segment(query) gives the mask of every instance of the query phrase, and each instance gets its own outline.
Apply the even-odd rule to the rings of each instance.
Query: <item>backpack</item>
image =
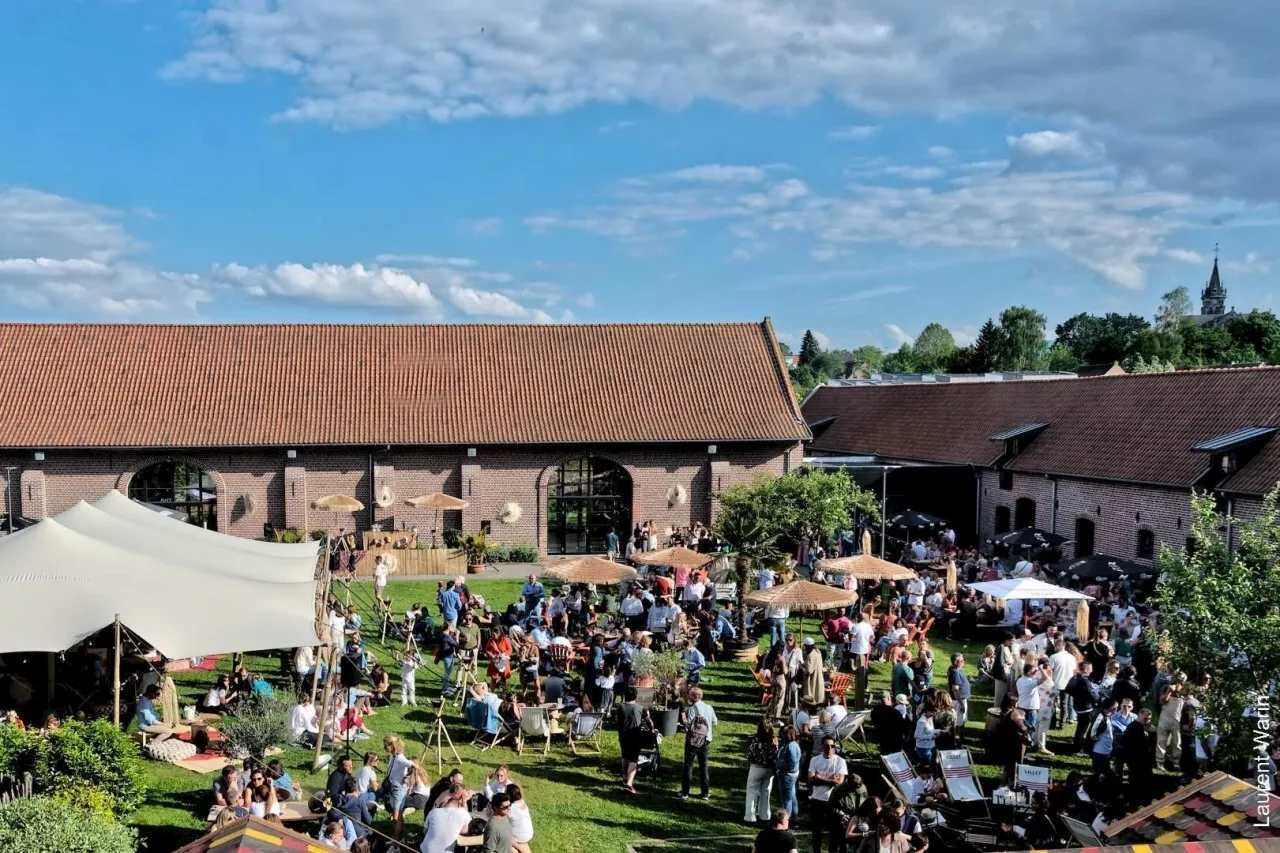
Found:
[[[691,718],[686,733],[686,748],[699,749],[708,744],[710,732],[710,724],[704,717],[698,715]]]

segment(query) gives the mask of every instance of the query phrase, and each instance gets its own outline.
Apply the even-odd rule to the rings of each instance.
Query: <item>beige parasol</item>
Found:
[[[429,508],[435,510],[435,523],[431,530],[431,544],[434,549],[436,545],[436,533],[440,526],[440,515],[442,510],[461,510],[470,506],[468,501],[438,492],[434,492],[417,496],[406,500],[406,505],[416,508]]]
[[[757,590],[747,595],[745,600],[748,604],[784,607],[793,610],[814,612],[845,607],[857,603],[858,597],[854,592],[805,580],[798,580],[763,590]]]
[[[677,546],[649,552],[636,553],[633,558],[634,562],[646,565],[693,569],[702,567],[714,561],[718,555],[712,554],[703,554],[681,546]]]
[[[917,577],[916,572],[908,568],[879,558],[868,553],[847,557],[818,560],[817,566],[827,572],[833,574],[849,574],[860,580],[904,580]]]
[[[313,503],[313,507],[321,510],[354,512],[364,509],[364,504],[353,497],[340,494],[332,494],[316,499]]]
[[[637,575],[634,570],[622,564],[592,556],[579,557],[550,561],[543,564],[547,575],[567,582],[576,583],[613,584],[633,579]]]

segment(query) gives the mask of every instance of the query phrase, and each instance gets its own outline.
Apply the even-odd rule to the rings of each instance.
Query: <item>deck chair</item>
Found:
[[[561,644],[552,644],[547,647],[546,652],[553,667],[557,668],[566,673],[571,672],[575,662],[572,648]]]
[[[882,755],[882,761],[889,772],[890,785],[898,790],[903,796],[904,802],[911,805],[919,805],[927,784],[919,777],[905,752],[900,751],[886,755]]]
[[[1064,824],[1075,841],[1082,847],[1102,848],[1106,845],[1090,825],[1065,815],[1059,815]]]
[[[600,713],[581,712],[573,715],[567,734],[569,746],[575,755],[580,754],[580,750],[585,753],[598,755],[602,752],[600,738],[603,727],[604,714]]]
[[[477,702],[469,697],[464,701],[463,712],[464,717],[475,732],[472,743],[482,751],[487,751],[502,742],[511,740],[515,733],[514,728],[510,722],[504,720],[496,707],[482,702]]]
[[[515,747],[518,754],[522,755],[526,739],[540,739],[544,741],[544,755],[550,752],[551,728],[549,712],[547,708],[525,706],[522,710],[517,734]]]
[[[836,727],[834,734],[838,745],[843,746],[846,742],[852,745],[857,745],[860,752],[869,754],[870,750],[865,731],[865,725],[871,715],[871,711],[861,711],[847,714]]]
[[[1050,768],[1024,764],[1015,764],[1015,789],[1024,789],[1028,792],[1029,796],[1039,792],[1047,793],[1049,788],[1051,775]]]
[[[982,802],[989,815],[989,809],[968,750],[964,749],[938,751],[938,756],[945,786],[954,803]]]
[[[922,624],[914,639],[917,642],[922,639],[927,639],[931,630],[935,623],[937,617],[929,616]]]
[[[852,676],[847,673],[836,672],[832,675],[830,684],[827,688],[828,697],[839,697],[843,703],[846,694],[852,685]]]
[[[773,688],[771,684],[765,680],[759,671],[753,669],[752,674],[760,689],[760,706],[767,706],[773,698]]]

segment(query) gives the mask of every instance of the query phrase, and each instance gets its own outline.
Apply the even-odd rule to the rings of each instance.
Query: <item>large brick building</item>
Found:
[[[951,519],[958,532],[971,532],[980,538],[1026,526],[1036,526],[1070,538],[1077,555],[1097,553],[1150,562],[1162,543],[1183,547],[1188,535],[1191,490],[1216,493],[1222,508],[1242,517],[1256,512],[1262,495],[1276,486],[1280,473],[1280,368],[1245,368],[1073,379],[1053,382],[980,383],[932,386],[820,387],[806,399],[802,409],[814,435],[810,451],[816,455],[862,456],[869,465],[935,466],[950,473],[946,488],[971,492],[961,504],[971,516]],[[919,506],[930,494],[899,495]]]
[[[799,465],[808,435],[768,320],[758,324],[517,326],[513,325],[1,325],[0,464],[6,483],[0,497],[4,513],[36,520],[113,489],[184,512],[193,520],[240,536],[261,537],[267,527],[303,530],[434,528],[434,511],[408,507],[406,498],[438,491],[470,501],[470,507],[444,520],[444,527],[490,530],[499,543],[533,545],[548,553],[602,552],[606,532],[652,518],[660,527],[712,520],[715,491]],[[317,510],[315,499],[332,493],[353,496],[367,507],[354,513]]]

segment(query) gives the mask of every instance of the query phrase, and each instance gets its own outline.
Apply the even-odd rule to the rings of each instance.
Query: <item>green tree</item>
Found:
[[[1237,315],[1229,321],[1227,328],[1232,338],[1240,348],[1248,348],[1255,352],[1261,359],[1271,364],[1280,363],[1280,322],[1273,312],[1253,310],[1245,314]]]
[[[955,351],[948,366],[949,371],[957,373],[986,373],[995,370],[1002,348],[1001,329],[989,318],[981,328],[973,344]]]
[[[1082,363],[1080,359],[1066,346],[1059,342],[1055,342],[1050,348],[1046,357],[1045,369],[1053,371],[1073,371],[1078,369]]]
[[[782,557],[777,545],[777,537],[770,534],[758,513],[758,502],[737,499],[729,508],[722,508],[714,526],[716,534],[726,542],[733,554],[737,587],[736,616],[738,636],[745,640],[747,636],[745,596],[750,588],[750,580],[756,569],[778,563]]]
[[[16,800],[0,805],[0,851],[56,851],[60,853],[134,853],[137,849],[137,833],[93,811],[48,797],[38,796]]]
[[[109,797],[111,810],[118,816],[126,815],[141,805],[146,793],[145,773],[135,745],[129,736],[106,720],[90,722],[68,721],[58,729],[36,740],[34,753],[28,753],[35,765],[21,768],[32,772],[37,792],[58,794],[84,788],[97,789]]]
[[[946,327],[936,322],[930,322],[920,333],[915,340],[912,347],[918,370],[924,372],[937,372],[946,370],[949,361],[956,349],[954,337]]]
[[[1137,353],[1142,334],[1151,326],[1142,316],[1131,314],[1123,315],[1113,312],[1101,317],[1085,313],[1077,314],[1058,326],[1055,331],[1057,343],[1064,345],[1079,362],[1085,364],[1103,364],[1124,361]]]
[[[855,349],[850,353],[850,357],[852,370],[864,373],[879,372],[883,367],[886,355],[880,347],[872,345],[865,345]]]
[[[1162,572],[1154,599],[1161,613],[1159,641],[1162,655],[1174,669],[1188,674],[1191,685],[1208,685],[1200,689],[1206,717],[1223,737],[1229,756],[1239,759],[1251,750],[1252,723],[1241,716],[1247,706],[1269,695],[1272,707],[1280,698],[1280,603],[1280,521],[1277,517],[1277,495],[1274,491],[1264,499],[1259,515],[1249,520],[1235,520],[1216,512],[1214,499],[1206,494],[1192,497],[1191,539],[1194,547],[1187,550],[1162,546],[1159,559]]]
[[[1046,350],[1045,331],[1046,319],[1044,315],[1027,306],[1013,306],[1004,310],[1000,316],[1001,349],[996,369],[1007,370],[1034,370],[1042,361]]]
[[[1149,328],[1140,333],[1134,347],[1136,356],[1140,356],[1148,362],[1165,362],[1176,365],[1182,363],[1183,357],[1183,340],[1179,330],[1165,331]]]
[[[1207,366],[1225,364],[1244,364],[1255,363],[1262,360],[1257,352],[1251,347],[1239,344],[1226,327],[1206,327],[1191,323],[1184,326],[1180,333],[1184,363],[1194,366]]]
[[[890,373],[911,373],[918,372],[918,364],[911,345],[904,342],[897,351],[886,356],[883,363],[883,371]]]
[[[821,348],[815,334],[810,330],[806,330],[802,339],[798,361],[799,366],[807,366],[812,368],[821,354]]]
[[[1173,362],[1161,360],[1157,357],[1148,360],[1139,354],[1129,359],[1122,365],[1127,372],[1134,374],[1156,373],[1171,372],[1177,368]]]
[[[809,366],[803,365],[790,369],[790,377],[793,390],[798,400],[802,400],[819,384],[825,380],[819,378]]]
[[[1180,286],[1162,295],[1160,305],[1155,316],[1157,328],[1162,331],[1174,331],[1182,327],[1187,321],[1188,315],[1192,314],[1192,303],[1188,289],[1184,286]]]
[[[1063,347],[1075,357],[1079,363],[1090,363],[1090,356],[1101,334],[1101,320],[1094,315],[1084,312],[1074,315],[1058,325],[1055,330],[1055,345]]]

